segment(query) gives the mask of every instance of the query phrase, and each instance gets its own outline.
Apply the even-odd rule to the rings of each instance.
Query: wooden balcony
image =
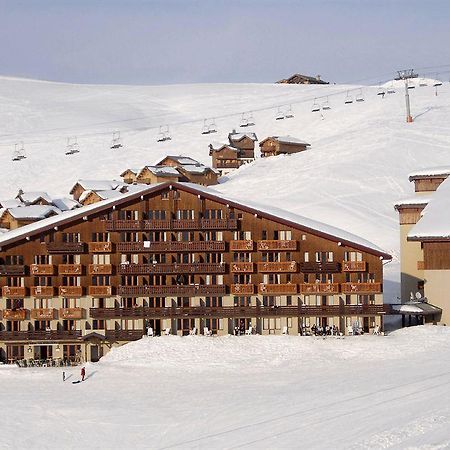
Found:
[[[60,286],[59,289],[59,296],[66,297],[81,297],[83,294],[83,288],[80,286]]]
[[[257,247],[258,251],[297,251],[297,240],[261,240],[257,242]]]
[[[4,286],[2,289],[2,293],[3,297],[12,298],[22,298],[26,297],[26,288],[24,287],[16,287]]]
[[[230,264],[231,272],[236,273],[253,273],[254,271],[254,263],[252,262],[235,262]]]
[[[64,319],[77,320],[82,319],[84,316],[84,309],[79,307],[74,307],[76,308],[60,308],[59,312],[60,318],[60,319]]]
[[[188,297],[203,296],[217,296],[226,294],[226,285],[175,285],[153,286],[146,285],[142,286],[118,286],[118,295],[125,297],[154,296],[158,297],[171,296]]]
[[[272,284],[260,283],[258,286],[258,293],[264,295],[292,295],[297,293],[297,284],[288,283],[286,284]]]
[[[171,221],[169,220],[162,220],[155,219],[151,220],[144,220],[143,223],[143,229],[146,230],[167,230],[171,229]]]
[[[298,306],[258,306],[236,307],[231,306],[221,307],[165,307],[153,308],[145,307],[123,308],[90,308],[90,318],[101,319],[140,318],[207,318],[260,317],[302,317],[314,316],[318,317],[323,316],[372,316],[392,313],[390,305],[338,305],[314,306],[300,305]]]
[[[118,269],[118,273],[124,275],[135,275],[156,274],[160,274],[197,273],[206,274],[225,273],[227,265],[218,263],[178,263],[172,264],[156,263],[154,264],[121,264]]]
[[[145,330],[107,330],[105,333],[106,340],[111,341],[133,341],[141,339],[145,334]]]
[[[111,242],[89,242],[88,245],[88,249],[89,253],[110,253],[113,251],[113,247]]]
[[[83,271],[83,266],[80,264],[59,264],[58,267],[58,271],[59,275],[76,275],[81,276]]]
[[[56,310],[53,308],[40,308],[36,309],[31,309],[30,311],[30,315],[31,319],[40,320],[52,320],[56,319]]]
[[[230,291],[231,294],[234,295],[242,296],[253,295],[254,293],[254,285],[252,284],[231,284]]]
[[[35,341],[39,342],[46,341],[73,341],[79,339],[81,336],[81,331],[62,331],[53,330],[49,331],[0,331],[0,341]]]
[[[22,308],[18,309],[7,309],[3,310],[3,319],[6,320],[15,320],[19,321],[26,320],[27,316],[27,310]]]
[[[94,275],[108,275],[112,274],[112,265],[110,264],[89,264],[88,268],[89,274]]]
[[[30,274],[36,276],[43,276],[41,275],[49,276],[54,275],[55,271],[55,266],[52,264],[32,264],[30,267]]]
[[[46,244],[47,249],[48,253],[67,254],[77,254],[85,252],[85,244],[82,242],[51,242]]]
[[[89,286],[88,291],[88,295],[95,297],[108,297],[112,295],[112,287],[110,286]]]
[[[367,269],[367,262],[365,261],[343,261],[342,264],[342,270],[345,272],[365,272]]]
[[[291,261],[287,262],[257,262],[258,272],[266,273],[285,273],[287,272],[292,273],[297,272],[297,265],[295,261]]]
[[[31,287],[31,296],[37,297],[38,298],[42,298],[53,297],[54,295],[55,290],[53,286],[34,286],[36,287]]]
[[[300,293],[305,294],[322,294],[326,295],[335,294],[339,293],[339,283],[301,283],[300,286]]]
[[[304,262],[299,264],[299,268],[300,272],[305,273],[337,273],[341,272],[341,267],[340,263],[336,262]]]
[[[123,253],[138,253],[142,252],[149,253],[180,252],[225,252],[225,242],[221,241],[204,241],[182,242],[177,241],[165,242],[153,242],[147,241],[145,242],[121,242],[117,244],[117,251]]]
[[[240,167],[242,163],[238,160],[224,160],[216,159],[214,163],[215,168],[220,169],[236,169]]]
[[[349,294],[376,294],[382,292],[382,283],[342,283],[341,286],[342,293]]]
[[[254,241],[252,240],[234,240],[230,241],[230,251],[249,252],[253,251],[254,247]]]
[[[105,229],[108,231],[137,231],[143,229],[143,220],[107,220],[103,223],[105,223]]]
[[[9,276],[21,276],[26,275],[26,266],[24,265],[0,265],[0,275]]]

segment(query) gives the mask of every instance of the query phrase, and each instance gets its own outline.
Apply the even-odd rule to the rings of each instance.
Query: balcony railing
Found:
[[[172,264],[158,263],[153,264],[121,264],[118,269],[119,274],[126,275],[164,274],[194,273],[225,273],[226,265],[219,263],[178,263]]]
[[[205,307],[201,306],[195,307],[166,307],[152,308],[146,307],[124,308],[90,308],[90,317],[96,319],[133,318],[207,318],[260,317],[281,317],[322,316],[371,316],[391,313],[391,305],[340,305],[312,306],[300,305],[298,306],[259,306],[237,307],[230,306],[222,307]]]
[[[33,286],[35,287],[31,287],[31,295],[35,297],[41,298],[52,297],[54,296],[54,291],[55,291],[53,286]]]
[[[113,249],[112,243],[110,242],[89,242],[88,245],[88,251],[91,253],[111,253]]]
[[[59,289],[59,296],[66,297],[81,297],[83,294],[83,288],[80,286],[60,286]]]
[[[269,273],[279,273],[288,272],[292,273],[297,271],[297,265],[295,261],[288,262],[258,262],[257,267],[258,265],[258,272]]]
[[[235,262],[230,264],[231,272],[236,273],[253,273],[254,271],[254,263],[252,262]]]
[[[249,252],[253,251],[254,247],[254,241],[252,240],[233,240],[231,241],[230,242],[230,251],[236,251]]]
[[[226,294],[226,289],[225,285],[175,285],[153,286],[146,285],[142,286],[118,286],[118,294],[125,297],[142,296],[188,296],[192,297],[195,296],[208,295],[213,296]]]
[[[231,284],[230,291],[231,294],[241,296],[249,295],[253,295],[254,293],[254,289],[255,289],[253,284]]]
[[[7,309],[3,310],[3,319],[6,320],[26,320],[27,314],[27,310],[22,308],[18,309]]]
[[[343,261],[342,264],[342,270],[345,272],[365,272],[367,267],[367,262],[365,261]]]
[[[237,229],[237,219],[178,219],[176,220],[109,220],[105,221],[105,226],[108,231],[127,231],[150,230],[184,230],[207,229]]]
[[[26,288],[24,287],[18,287],[4,286],[2,289],[2,293],[3,297],[14,298],[22,298],[26,297]]]
[[[32,319],[39,320],[54,320],[56,317],[56,310],[53,308],[39,308],[35,309],[31,309],[30,312],[30,316]]]
[[[107,297],[112,295],[112,287],[110,286],[89,286],[88,291],[88,295],[95,297]]]
[[[358,294],[365,294],[382,293],[382,283],[342,283],[341,286],[342,293],[349,294],[357,293]]]
[[[60,308],[59,313],[61,319],[68,319],[75,320],[82,319],[84,315],[84,309],[79,307],[76,307],[72,308]]]
[[[77,254],[85,252],[85,243],[81,242],[51,242],[46,244],[47,249],[48,253],[72,254],[73,253]]]
[[[11,276],[18,276],[25,275],[26,273],[26,266],[24,265],[0,265],[0,275]]]
[[[31,275],[37,276],[41,275],[45,275],[49,276],[54,275],[55,271],[55,266],[52,264],[32,264],[30,267],[30,271]]]
[[[274,284],[260,283],[258,287],[258,293],[265,295],[291,295],[297,293],[297,284],[288,283],[286,284]]]
[[[299,268],[300,272],[305,273],[340,273],[341,269],[340,263],[336,262],[304,262],[299,264]]]
[[[107,330],[105,333],[106,340],[111,341],[132,341],[141,339],[145,332],[142,330]]]
[[[237,160],[222,160],[216,159],[214,163],[215,164],[215,168],[220,169],[235,169],[239,168],[242,164],[241,161]]]
[[[59,264],[58,267],[58,273],[61,275],[78,275],[78,276],[82,275],[83,270],[83,266],[80,264]]]
[[[137,253],[141,252],[152,253],[177,252],[225,252],[225,242],[221,241],[204,241],[182,242],[177,241],[165,242],[155,242],[147,241],[145,242],[121,242],[117,244],[117,251],[124,253]]]
[[[257,242],[257,249],[260,251],[297,251],[297,240],[261,240]]]
[[[301,283],[300,286],[300,293],[305,294],[335,294],[339,293],[339,283]]]
[[[107,275],[112,274],[112,265],[110,264],[90,264],[88,268],[89,272],[89,274],[94,275]]]
[[[59,340],[64,341],[72,341],[81,338],[81,331],[60,331],[52,330],[50,331],[0,331],[0,341],[39,341],[37,342],[46,341],[55,341]]]

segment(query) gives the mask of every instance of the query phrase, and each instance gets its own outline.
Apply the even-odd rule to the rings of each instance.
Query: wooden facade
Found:
[[[355,322],[367,331],[381,325],[383,316],[390,308],[382,303],[382,260],[391,256],[335,236],[314,230],[266,212],[253,209],[181,183],[166,183],[135,193],[129,193],[102,203],[86,212],[81,210],[54,219],[37,230],[23,228],[21,234],[8,238],[7,234],[0,238],[1,321],[0,340],[1,358],[10,362],[45,345],[52,346],[52,357],[63,357],[59,343],[86,359],[96,359],[112,346],[140,338],[150,327],[157,335],[166,330],[174,334],[185,335],[194,327],[200,334],[206,329],[218,334],[232,333],[234,329],[251,326],[260,334],[300,333],[314,324],[337,327],[343,332]]]
[[[288,137],[284,138],[280,138],[276,136],[272,136],[265,139],[259,143],[261,153],[261,157],[265,157],[276,156],[282,154],[289,154],[298,153],[307,150],[310,144],[293,139],[290,141]]]

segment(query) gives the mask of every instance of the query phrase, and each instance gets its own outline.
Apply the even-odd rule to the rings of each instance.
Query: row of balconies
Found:
[[[82,335],[81,331],[48,330],[50,331],[0,331],[0,341],[59,341],[70,341],[79,340]],[[146,333],[142,330],[98,330],[101,334],[105,336],[105,340],[110,341],[117,341],[122,340],[127,341],[140,339]]]
[[[224,219],[189,219],[167,220],[105,220],[105,227],[107,231],[128,231],[151,230],[202,230],[206,229],[225,230],[232,230],[237,229],[237,220],[226,218]]]
[[[12,287],[6,286],[2,288],[2,296],[9,298],[24,298],[28,296],[28,289],[24,287]],[[81,286],[59,286],[57,291],[59,296],[64,297],[81,297],[84,293],[84,288]],[[35,286],[30,289],[31,296],[39,298],[47,298],[55,296],[56,288],[52,286]],[[111,296],[113,291],[111,286],[88,286],[88,295],[96,297],[104,297]]]
[[[27,320],[28,312],[30,319],[39,320],[54,320],[58,319],[58,314],[60,319],[80,319],[84,318],[84,309],[78,307],[76,308],[61,308],[58,310],[54,308],[37,308],[28,310],[23,308],[17,309],[7,309],[3,310],[2,318],[5,320]]]

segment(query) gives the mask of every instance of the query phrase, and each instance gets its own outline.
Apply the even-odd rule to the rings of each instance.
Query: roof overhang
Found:
[[[407,302],[407,303],[395,305],[395,304],[391,305],[393,313],[401,314],[406,315],[429,315],[440,314],[442,311],[442,309],[426,302]]]

